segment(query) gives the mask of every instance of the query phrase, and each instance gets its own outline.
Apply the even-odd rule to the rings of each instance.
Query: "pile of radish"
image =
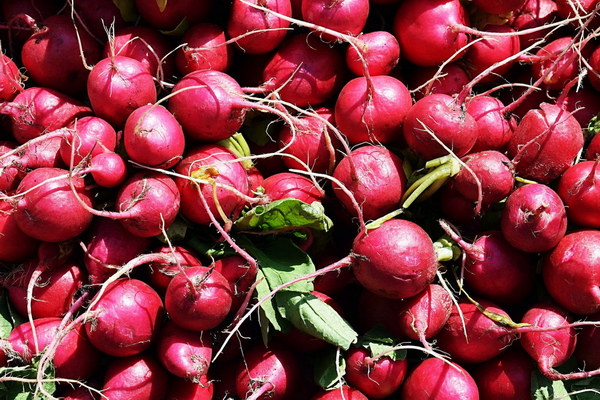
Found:
[[[600,397],[600,0],[0,0],[0,399],[137,400],[337,400],[341,399],[460,400],[592,399]]]

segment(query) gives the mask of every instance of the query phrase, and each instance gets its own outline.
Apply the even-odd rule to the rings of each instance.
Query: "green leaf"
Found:
[[[159,10],[161,13],[164,12],[165,9],[167,5],[168,0],[156,0],[156,2],[158,6]]]
[[[282,291],[276,294],[276,302],[278,306],[285,309],[285,317],[298,329],[306,333],[346,350],[357,341],[358,334],[339,314],[336,310],[312,294],[303,293],[285,292]]]
[[[9,378],[0,384],[0,399],[13,400],[46,399],[49,398],[40,394],[34,397],[35,389],[35,383],[15,381],[9,379],[11,377],[29,379],[35,379],[37,375],[38,364],[40,355],[32,359],[32,364],[21,366],[0,368],[0,377]],[[56,384],[54,381],[54,367],[50,365],[44,374],[45,382],[41,385],[48,393],[53,394],[56,390]]]
[[[170,36],[174,36],[176,37],[181,36],[188,30],[189,26],[189,22],[188,22],[187,18],[183,18],[176,27],[170,30],[161,30],[160,32],[165,35]]]
[[[268,338],[268,333],[269,329],[268,324],[264,324],[265,320],[271,324],[275,330],[282,331],[283,329],[283,325],[282,318],[277,309],[274,298],[272,297],[262,303],[260,308],[261,314],[261,329],[263,338],[263,342],[266,342]],[[262,299],[268,295],[271,291],[271,289],[268,284],[262,271],[260,269],[257,273],[257,278],[258,282],[256,286],[256,292],[258,299]]]
[[[587,127],[585,129],[586,136],[591,137],[599,133],[600,133],[600,114],[594,116],[589,122]]]
[[[326,351],[321,353],[320,352],[313,370],[313,375],[315,383],[325,390],[329,390],[337,388],[343,385],[344,381],[343,378],[345,374],[346,366],[345,358],[344,358],[339,349],[329,349]]]
[[[113,4],[118,8],[121,15],[123,19],[127,22],[135,22],[138,17],[137,9],[136,9],[134,0],[113,0]]]
[[[378,325],[364,334],[360,339],[359,344],[370,351],[371,357],[377,357],[383,354],[394,361],[406,359],[406,350],[393,350],[397,345],[397,341],[386,328],[381,325]]]
[[[14,326],[14,319],[11,313],[7,297],[4,291],[0,296],[0,339],[6,339],[9,335]]]
[[[532,374],[531,385],[531,389],[532,399],[537,400],[553,400],[557,399],[564,400],[571,400],[569,393],[565,386],[565,382],[558,380],[552,380],[542,375],[539,371],[535,370]]]
[[[289,228],[307,228],[319,231],[329,231],[333,224],[330,218],[325,215],[325,210],[320,202],[315,202],[308,204],[296,199],[290,198],[278,200],[265,205],[261,205],[254,208],[249,211],[235,222],[233,226],[236,231],[245,231],[258,230],[262,232],[269,232]]]

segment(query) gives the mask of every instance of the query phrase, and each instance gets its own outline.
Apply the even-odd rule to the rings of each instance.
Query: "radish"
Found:
[[[31,257],[35,252],[38,246],[38,241],[25,233],[20,229],[17,223],[15,215],[16,209],[8,202],[4,200],[0,200],[0,262],[13,263],[19,263],[24,261]]]
[[[150,284],[159,294],[164,295],[169,284],[172,278],[184,268],[195,266],[201,266],[202,264],[195,255],[185,248],[180,246],[175,246],[172,248],[168,246],[162,246],[155,252],[158,253],[172,255],[176,260],[164,260],[153,262],[149,264],[149,275],[148,279]]]
[[[215,24],[211,23],[200,23],[190,27],[181,40],[184,45],[176,54],[175,62],[178,70],[181,74],[185,75],[198,70],[209,69],[224,72],[228,70],[232,62],[233,56],[233,50],[226,42],[225,33],[222,28]]]
[[[518,348],[514,348],[498,356],[493,359],[479,365],[473,371],[473,376],[478,386],[481,398],[491,400],[503,400],[509,398],[515,400],[531,400],[531,377],[535,367],[534,363],[528,355]]]
[[[508,23],[517,31],[521,31],[533,28],[541,27],[554,21],[558,15],[558,8],[556,2],[552,0],[526,0],[523,6],[513,14]],[[548,33],[549,29],[542,29],[523,35],[519,35],[521,43],[521,47],[524,48],[543,38]]]
[[[384,147],[372,145],[367,145],[353,150],[349,155],[343,158],[333,172],[333,176],[349,190],[362,209],[363,217],[368,220],[378,218],[400,207],[400,201],[406,190],[407,179],[402,164],[402,159]],[[338,183],[333,183],[334,195],[348,212],[357,217],[357,213],[351,200],[345,192],[340,189]],[[385,186],[381,186],[381,182],[386,182]]]
[[[116,153],[110,152],[103,152],[92,157],[89,168],[82,170],[85,172],[89,172],[97,185],[106,188],[113,188],[121,185],[125,181],[127,172],[127,167],[123,158]]]
[[[212,1],[206,1],[198,2],[194,0],[182,0],[175,2],[159,3],[155,0],[135,0],[135,5],[143,20],[147,22],[151,27],[169,31],[174,29],[185,20],[189,23],[193,24],[199,21],[205,20],[209,17],[214,5]]]
[[[98,39],[100,39],[106,36],[106,32],[105,27],[114,26],[115,29],[119,30],[120,28],[125,27],[127,23],[124,19],[119,9],[115,3],[110,0],[91,0],[93,1],[78,2],[73,5],[75,10],[82,21],[82,23],[90,32],[94,36]]]
[[[62,91],[70,95],[78,95],[84,93],[86,88],[86,82],[90,73],[86,66],[95,64],[101,57],[101,49],[97,42],[80,26],[76,25],[68,15],[54,15],[44,19],[42,28],[35,32],[24,44],[21,51],[21,59],[29,75],[38,85]]]
[[[161,168],[170,168],[179,162],[183,155],[185,144],[184,134],[181,126],[172,114],[165,108],[159,105],[146,105],[138,108],[130,114],[125,123],[123,134],[123,141],[125,149],[131,160],[143,165]]]
[[[112,359],[106,367],[102,391],[102,395],[111,400],[152,400],[165,398],[167,394],[169,375],[149,352],[136,355],[123,358]]]
[[[582,230],[565,235],[557,245],[546,255],[543,265],[542,273],[546,289],[557,303],[568,311],[578,314],[590,314],[600,312],[600,232],[596,230]]]
[[[81,387],[74,387],[68,388],[61,392],[63,397],[60,397],[64,400],[97,400],[97,395],[90,389],[85,387],[79,386]]]
[[[151,346],[157,335],[164,312],[163,303],[158,294],[147,284],[142,281],[135,279],[120,278],[107,285],[105,290],[95,296],[85,328],[91,343],[102,352],[109,355],[120,357],[125,357],[139,354]]]
[[[499,99],[490,96],[478,95],[468,100],[466,104],[466,111],[476,120],[478,133],[476,141],[471,151],[476,152],[487,150],[491,150],[504,151],[513,135],[513,131],[517,124],[514,118],[505,116],[504,111],[505,106]]]
[[[301,12],[304,21],[312,23],[318,26],[330,29],[344,34],[356,36],[362,31],[367,21],[369,14],[369,0],[301,0]],[[328,40],[334,39],[329,35],[322,36]],[[318,27],[315,31],[319,32]]]
[[[567,18],[574,15],[582,15],[587,14],[593,11],[598,3],[598,0],[557,0],[558,14],[563,18]]]
[[[246,352],[244,361],[239,364],[236,374],[236,392],[239,397],[250,400],[271,400],[286,399],[293,395],[298,388],[299,374],[298,364],[293,354],[286,350],[274,347],[269,349],[265,349],[261,346],[257,346]]]
[[[597,326],[584,326],[578,335],[578,340],[574,355],[577,360],[579,365],[584,367],[584,369],[588,371],[598,369],[600,368],[600,354],[595,350],[600,342],[600,328]],[[600,320],[600,312],[589,317],[591,321],[596,321]]]
[[[597,46],[590,56],[589,60],[589,64],[592,69],[588,68],[588,79],[593,88],[600,91],[600,46]]]
[[[175,377],[172,377],[169,382],[169,392],[167,395],[166,400],[211,400],[217,397],[213,397],[214,391],[214,382],[205,376],[202,376],[199,383]]]
[[[454,399],[469,400],[479,400],[479,392],[476,383],[471,375],[467,371],[457,364],[446,361],[436,358],[428,358],[420,363],[408,376],[401,389],[399,398],[403,400],[450,400]]]
[[[313,181],[306,177],[295,173],[287,172],[277,173],[264,179],[262,183],[263,188],[268,201],[274,201],[289,198],[294,198],[304,202],[310,204],[316,201],[324,201],[325,195],[322,189],[314,184]]]
[[[358,295],[356,308],[357,310],[357,326],[361,332],[367,332],[379,325],[383,326],[391,333],[393,337],[405,339],[406,336],[397,321],[403,301],[398,299],[392,299],[378,295],[362,287]]]
[[[36,239],[49,242],[60,242],[74,238],[85,231],[92,221],[92,214],[85,209],[82,204],[90,207],[92,203],[92,192],[86,187],[82,178],[75,176],[70,178],[73,188],[69,185],[68,171],[57,168],[38,168],[28,173],[18,186],[16,193],[20,195],[16,206],[15,219],[19,228],[28,235]]]
[[[168,322],[161,330],[157,339],[157,354],[160,361],[165,368],[172,374],[179,377],[196,382],[199,382],[202,377],[206,375],[211,362],[212,354],[212,350],[210,339],[207,334],[203,339],[201,334],[183,329],[172,322]]]
[[[345,85],[340,92],[335,105],[335,119],[338,129],[347,137],[350,144],[356,144],[366,142],[387,144],[400,139],[402,125],[413,102],[407,88],[401,81],[386,75],[380,75],[369,78],[363,77],[354,78]]]
[[[590,142],[587,149],[585,154],[587,160],[596,160],[600,158],[600,135],[595,135]]]
[[[73,132],[68,131],[62,134],[63,140],[60,147],[60,155],[65,165],[71,165],[71,154],[73,151],[73,165],[79,164],[84,157],[90,156],[92,157],[104,152],[114,152],[117,145],[117,134],[115,130],[109,123],[102,119],[94,116],[86,116],[75,121],[68,126]],[[52,133],[50,133],[43,136],[48,136]],[[57,134],[61,131],[55,131]]]
[[[569,221],[582,227],[595,228],[600,228],[600,168],[597,161],[583,161],[568,168],[558,181],[557,192],[565,204],[567,215]]]
[[[372,76],[381,75],[387,75],[391,73],[398,63],[400,58],[400,46],[396,38],[390,33],[386,31],[375,31],[363,34],[357,37],[358,41],[357,46],[363,52],[360,56],[356,47],[350,45],[346,51],[346,64],[352,73],[358,76],[362,76],[366,75],[363,64],[360,57],[364,58],[368,66],[368,74]]]
[[[263,54],[268,53],[275,49],[285,38],[290,24],[290,22],[267,11],[256,9],[251,5],[258,5],[285,16],[290,17],[292,12],[290,0],[255,0],[249,1],[233,0],[232,7],[227,22],[227,33],[229,37],[233,38],[242,51],[251,54]]]
[[[369,290],[382,296],[394,299],[399,299],[411,297],[426,289],[435,277],[438,266],[437,259],[432,242],[427,233],[418,225],[409,221],[396,219],[392,219],[383,223],[377,228],[367,233],[363,232],[357,236],[353,243],[352,250],[355,255],[353,270],[358,282]]]
[[[501,224],[501,230],[505,238],[513,247],[526,252],[543,252],[551,249],[559,242],[566,233],[567,219],[565,208],[558,194],[548,186],[540,184],[527,184],[515,190],[508,198],[502,211]]]
[[[512,158],[516,172],[519,176],[542,183],[549,183],[556,179],[572,165],[578,153],[582,150],[584,142],[581,127],[575,118],[566,111],[555,105],[541,103],[538,109],[530,110],[523,118],[515,130],[508,146],[508,156]]]
[[[358,390],[351,387],[347,385],[344,385],[339,388],[334,389],[326,391],[322,391],[315,395],[311,400],[368,400],[368,398]]]
[[[115,56],[102,59],[96,64],[90,73],[87,83],[87,92],[92,108],[97,116],[105,119],[116,127],[122,127],[130,114],[140,106],[156,102],[157,94],[152,76],[140,62],[132,58],[121,56]]]
[[[450,354],[453,360],[462,364],[468,364],[485,362],[497,356],[507,349],[516,338],[516,334],[508,328],[497,323],[482,312],[479,308],[483,307],[486,311],[509,318],[508,314],[489,301],[480,300],[478,306],[466,301],[459,302],[458,306],[453,306],[452,312],[446,324],[436,337],[440,349]]]
[[[228,256],[215,261],[213,265],[214,270],[217,271],[223,275],[229,283],[231,292],[233,295],[233,301],[231,309],[236,311],[242,305],[247,293],[255,282],[258,270],[256,264],[250,264],[240,256]]]
[[[502,0],[474,0],[473,2],[476,7],[487,13],[492,14],[507,14],[513,11],[520,9],[524,4],[527,0],[508,0],[510,1]]]
[[[174,323],[181,328],[197,332],[215,328],[223,322],[229,313],[232,302],[232,293],[228,281],[218,271],[201,266],[189,267],[182,273],[175,275],[167,287],[165,298],[165,307]]]
[[[411,71],[409,83],[409,87],[413,88],[415,99],[418,100],[425,96],[435,93],[451,95],[458,94],[470,80],[468,75],[464,68],[457,63],[449,63],[444,66],[440,72],[438,66],[426,67],[418,67]]]
[[[13,60],[4,54],[0,54],[0,101],[11,101],[19,92],[23,91],[21,76],[17,67]]]
[[[597,101],[597,95],[598,91],[588,86],[580,88],[579,90],[572,90],[568,85],[563,90],[556,103],[572,114],[582,127],[587,127],[594,117],[600,113],[600,105]],[[571,82],[575,84],[577,80]]]
[[[394,393],[401,385],[404,380],[408,367],[408,363],[406,359],[398,360],[393,360],[387,356],[379,357],[370,357],[369,350],[362,348],[351,348],[346,355],[346,373],[345,377],[350,385],[356,388],[371,399],[378,399],[387,397]]]

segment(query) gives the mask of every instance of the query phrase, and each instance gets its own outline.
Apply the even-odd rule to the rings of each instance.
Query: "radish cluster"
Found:
[[[64,399],[210,400],[325,399],[537,399],[549,390],[600,389],[600,334],[600,1],[585,0],[265,0],[201,1],[0,1],[0,398],[19,395]]]

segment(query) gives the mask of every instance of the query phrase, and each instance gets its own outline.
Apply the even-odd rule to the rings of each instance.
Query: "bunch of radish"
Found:
[[[0,399],[147,400],[530,399],[589,399],[600,396],[600,5],[598,0],[123,0],[0,0],[0,391]]]

